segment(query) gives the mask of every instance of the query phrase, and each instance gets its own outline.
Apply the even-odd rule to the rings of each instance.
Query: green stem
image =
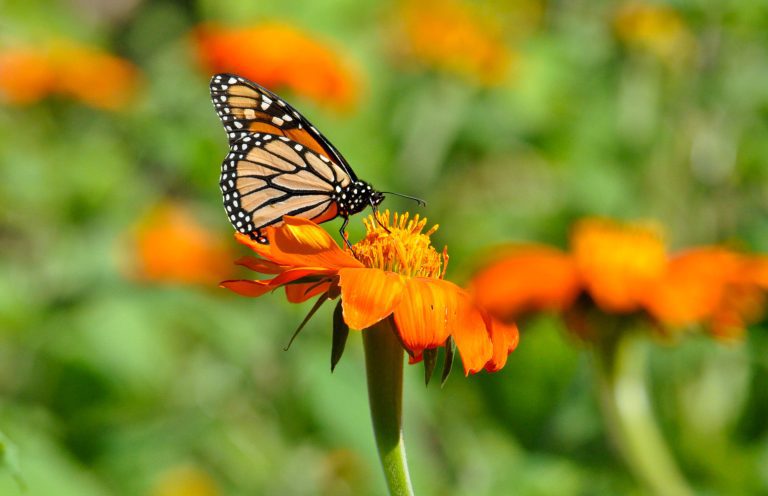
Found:
[[[370,409],[377,448],[390,494],[394,496],[412,496],[413,492],[408,471],[402,431],[403,358],[404,351],[389,321],[385,320],[363,331],[363,335]]]
[[[654,419],[646,381],[646,369],[648,353],[648,343],[637,337],[637,333],[623,332],[615,341],[597,349],[595,363],[599,380],[601,405],[609,433],[630,469],[639,480],[654,494],[669,496],[689,496],[693,493],[679,470],[659,428]]]

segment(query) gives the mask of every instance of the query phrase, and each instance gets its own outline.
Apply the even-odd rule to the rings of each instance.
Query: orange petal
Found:
[[[460,354],[466,375],[480,371],[492,357],[494,349],[489,330],[490,322],[486,322],[484,316],[475,305],[470,295],[451,283],[445,282],[455,288],[457,303],[455,319],[450,324],[450,330]]]
[[[246,256],[239,259],[234,263],[263,274],[278,274],[284,271],[285,267],[265,259],[254,257]]]
[[[312,283],[302,283],[286,285],[285,290],[288,301],[292,303],[300,303],[309,299],[316,295],[324,293],[328,291],[331,283],[326,282],[320,283],[314,282]]]
[[[404,346],[415,356],[419,356],[424,349],[442,345],[450,334],[449,323],[455,320],[458,308],[457,294],[455,285],[439,279],[415,278],[406,280],[399,305],[395,309],[394,315],[397,328]]]
[[[270,241],[275,247],[275,255],[279,253],[285,255],[297,265],[302,264],[336,268],[345,267],[362,267],[361,263],[350,254],[343,251],[335,242],[326,231],[310,220],[296,217],[285,216],[283,225],[278,228],[269,231]],[[297,259],[303,263],[296,263]]]
[[[515,350],[519,342],[519,332],[516,324],[506,324],[494,318],[491,323],[491,338],[493,345],[493,353],[492,357],[485,366],[485,369],[490,372],[494,372],[503,368],[507,360],[508,355]]]
[[[228,289],[244,296],[254,297],[261,296],[275,288],[267,281],[237,280],[221,281],[220,286]]]
[[[358,268],[344,268],[339,271],[339,284],[341,288],[342,305],[345,322],[352,328],[361,330],[369,327],[390,315],[399,303],[403,294],[404,279],[400,275],[378,269]]]
[[[283,225],[278,228],[269,231],[271,235],[269,238],[270,242],[281,247],[282,250],[293,253],[307,253],[312,254],[334,249],[339,247],[326,231],[310,220],[297,217],[285,216]]]

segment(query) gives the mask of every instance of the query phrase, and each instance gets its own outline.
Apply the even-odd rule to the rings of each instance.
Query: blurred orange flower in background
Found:
[[[667,261],[664,244],[659,230],[648,225],[638,224],[623,224],[606,219],[593,218],[580,221],[574,226],[571,236],[571,248],[575,262],[586,289],[599,307],[608,312],[628,312],[638,309],[645,296],[652,286],[664,273]]]
[[[581,289],[581,285],[573,258],[556,248],[540,245],[518,245],[503,248],[494,262],[484,268],[475,275],[468,289],[475,297],[479,305],[494,315],[506,321],[530,312],[547,311],[562,311],[571,305]]]
[[[649,52],[667,63],[675,63],[690,57],[696,48],[696,40],[679,14],[672,7],[665,5],[631,1],[620,6],[615,13],[614,22],[614,28],[617,38],[628,46]]]
[[[179,204],[166,203],[156,207],[140,220],[132,235],[133,265],[127,272],[130,277],[143,281],[188,284],[212,284],[220,280],[222,274],[231,273],[231,266],[226,260],[231,256],[231,252],[220,237],[202,226],[190,211]]]
[[[667,255],[659,228],[639,223],[621,223],[606,219],[592,218],[577,222],[572,232],[570,254],[541,245],[522,245],[505,250],[490,264],[476,274],[468,286],[480,305],[497,318],[505,319],[539,311],[566,311],[576,333],[586,339],[600,335],[589,328],[589,305],[608,315],[639,315],[667,329],[676,329],[698,325],[718,338],[741,337],[747,325],[758,320],[764,312],[768,287],[768,257],[748,255],[718,246],[693,248],[671,257]],[[576,299],[581,294],[590,298]]]
[[[198,57],[205,71],[209,73],[225,72],[234,73],[254,81],[270,89],[288,88],[296,93],[322,104],[330,104],[340,108],[347,108],[358,102],[359,84],[357,75],[341,56],[329,46],[311,35],[289,25],[274,22],[238,28],[230,28],[213,24],[205,24],[196,28],[193,35]]]
[[[367,233],[365,238],[353,246],[352,253],[342,250],[324,230],[308,220],[285,216],[283,226],[267,229],[268,244],[260,244],[241,234],[236,235],[238,241],[248,246],[262,258],[246,257],[237,262],[259,273],[276,275],[271,279],[225,281],[221,285],[244,296],[259,296],[279,287],[284,287],[289,301],[299,302],[321,293],[321,299],[340,297],[344,322],[353,329],[364,330],[389,317],[413,364],[422,360],[424,352],[445,345],[450,337],[456,343],[467,374],[484,369],[494,371],[504,366],[508,355],[517,346],[518,334],[516,326],[493,321],[476,305],[469,294],[454,284],[443,279],[447,255],[445,250],[440,254],[431,246],[430,237],[437,227],[423,233],[427,221],[418,217],[409,220],[408,214],[390,216],[387,212],[379,217],[380,225],[370,216],[365,222]]]
[[[66,40],[55,40],[41,46],[11,47],[0,51],[0,98],[11,104],[30,104],[54,94],[69,97],[93,107],[108,110],[118,110],[124,108],[134,100],[141,80],[139,70],[130,62],[96,48]]]
[[[41,51],[25,47],[21,48],[11,48],[0,51],[0,95],[6,102],[14,104],[25,104],[38,101],[54,90],[56,76],[47,54]]]
[[[765,305],[764,291],[768,286],[761,278],[764,267],[768,266],[763,258],[751,257],[720,247],[701,247],[684,252],[672,258],[667,271],[645,301],[650,314],[661,322],[673,327],[682,327],[700,322],[705,324],[715,336],[725,338],[739,337],[748,324],[758,319]]]
[[[220,493],[213,479],[208,473],[197,467],[192,465],[181,465],[172,467],[161,473],[150,492],[150,496],[218,496]]]
[[[420,63],[444,71],[453,73],[484,85],[494,85],[502,82],[515,59],[516,55],[506,46],[503,27],[489,9],[488,13],[480,11],[474,4],[457,0],[403,0],[397,13],[397,21],[401,26],[404,55]]]

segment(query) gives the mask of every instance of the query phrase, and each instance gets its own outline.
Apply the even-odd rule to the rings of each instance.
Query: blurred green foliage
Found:
[[[461,282],[487,247],[519,238],[564,245],[571,222],[584,215],[659,218],[674,247],[726,241],[759,252],[768,248],[768,8],[750,0],[715,3],[684,0],[671,2],[691,51],[662,57],[647,46],[629,43],[616,31],[614,2],[551,2],[495,0],[483,4],[510,31],[518,9],[534,6],[542,12],[528,34],[503,41],[515,58],[504,82],[484,88],[456,75],[402,63],[396,29],[399,8],[386,2],[282,2],[10,0],[0,4],[0,47],[60,37],[91,43],[135,62],[145,81],[136,103],[122,112],[98,111],[62,97],[0,109],[0,416],[2,463],[0,494],[58,495],[159,494],[162,479],[178,467],[190,467],[209,478],[222,494],[381,494],[384,490],[368,416],[360,339],[354,332],[335,374],[329,374],[330,312],[321,311],[288,353],[281,350],[309,305],[290,306],[278,294],[251,301],[210,287],[143,282],[130,275],[133,228],[154,205],[170,200],[186,205],[202,223],[228,243],[232,232],[222,211],[217,183],[226,140],[208,98],[208,75],[196,63],[188,32],[201,21],[245,24],[277,19],[315,34],[352,60],[363,76],[358,107],[343,114],[283,91],[344,153],[361,177],[384,189],[418,195],[430,201],[423,213],[440,225],[435,244],[450,246],[450,275]],[[411,469],[418,494],[494,495],[641,494],[641,490],[609,445],[597,408],[588,356],[553,317],[521,323],[522,342],[502,372],[464,378],[456,371],[444,389],[423,387],[421,368],[407,368],[405,419]],[[655,349],[652,362],[653,393],[661,423],[685,474],[702,494],[768,494],[768,373],[766,325],[752,327],[745,343],[723,346],[701,336]],[[387,199],[387,208],[414,208],[398,199]],[[349,229],[353,240],[363,229],[355,220]]]

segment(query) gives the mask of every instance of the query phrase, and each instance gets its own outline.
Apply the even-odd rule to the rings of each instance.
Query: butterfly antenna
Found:
[[[398,193],[394,192],[389,192],[383,191],[379,193],[393,195],[401,197],[415,201],[419,206],[426,207],[428,203],[424,200],[420,198],[408,195]]]

